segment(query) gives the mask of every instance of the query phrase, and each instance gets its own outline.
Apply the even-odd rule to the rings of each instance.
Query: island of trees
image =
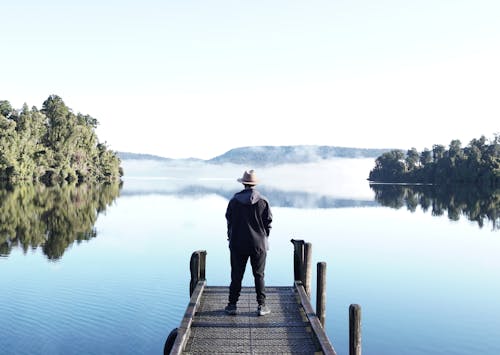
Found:
[[[462,148],[460,140],[452,140],[448,148],[442,145],[434,145],[431,150],[425,149],[419,153],[414,147],[406,152],[400,150],[392,150],[383,154],[376,159],[374,168],[369,175],[369,180],[374,182],[399,183],[430,183],[435,184],[468,183],[475,184],[490,188],[498,188],[500,181],[500,136],[496,133],[493,139],[489,140],[482,136],[478,139],[473,139],[466,148]]]
[[[96,119],[90,116],[79,113],[75,114],[63,101],[58,95],[52,95],[43,103],[41,111],[34,107],[30,109],[26,103],[20,110],[13,109],[9,101],[0,100],[0,182],[16,183],[22,181],[38,181],[48,184],[64,182],[106,182],[119,181],[123,174],[120,165],[120,160],[114,152],[108,149],[105,144],[99,142],[95,130],[98,123]]]

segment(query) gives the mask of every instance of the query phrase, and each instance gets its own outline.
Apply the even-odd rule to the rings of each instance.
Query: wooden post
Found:
[[[349,308],[349,355],[361,355],[361,307],[356,304],[351,304]]]
[[[192,253],[190,260],[190,272],[191,276],[190,285],[190,298],[192,294],[198,282],[198,281],[202,281],[206,280],[206,250],[199,250]]]
[[[311,297],[311,282],[312,272],[311,268],[312,262],[312,244],[310,243],[305,243],[304,246],[304,254],[303,273],[303,277],[302,279],[305,290],[309,298]]]
[[[326,311],[326,262],[318,262],[317,265],[317,283],[316,306],[316,314],[318,317],[322,326],[325,327]]]
[[[304,240],[299,240],[291,239],[291,241],[294,246],[294,281],[295,281],[299,280],[303,282],[303,278],[302,277],[303,273],[304,255]]]
[[[198,281],[199,281],[200,273],[200,253],[196,251],[192,253],[190,260],[190,272],[191,276],[190,283],[190,297],[191,297],[194,290]]]
[[[205,281],[206,279],[206,254],[207,254],[205,250],[203,250],[199,252],[200,254],[200,263],[199,280],[201,281]]]

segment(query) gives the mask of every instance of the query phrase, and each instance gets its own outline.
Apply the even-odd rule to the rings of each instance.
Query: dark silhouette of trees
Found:
[[[405,207],[413,213],[419,205],[424,212],[431,211],[432,216],[441,216],[447,214],[449,219],[455,221],[459,220],[461,216],[465,216],[468,220],[476,222],[481,229],[487,221],[491,222],[493,230],[500,230],[500,194],[498,190],[468,185],[413,185],[391,184],[370,184],[371,189],[375,192],[375,200],[382,205],[397,209]]]
[[[123,174],[120,165],[120,160],[116,154],[108,149],[105,144],[99,143],[95,130],[98,124],[96,119],[80,113],[74,114],[71,109],[67,107],[59,96],[53,94],[43,103],[41,111],[34,107],[30,110],[25,103],[21,110],[14,110],[8,101],[0,101],[0,181],[12,183],[23,181],[41,181],[47,184],[58,183],[65,181],[92,182],[103,182],[118,181]]]
[[[84,183],[77,186],[73,184],[65,184],[58,186],[47,186],[43,184],[22,184],[11,186],[0,186],[0,255],[9,255],[13,247],[21,247],[26,254],[27,250],[41,248],[49,260],[56,260],[60,258],[70,245],[94,238],[97,234],[94,227],[98,214],[102,212],[119,196],[120,188],[120,183],[91,185]]]
[[[500,182],[500,137],[497,133],[490,142],[483,136],[479,139],[473,139],[467,147],[462,148],[460,140],[452,140],[448,148],[441,145],[434,145],[431,151],[425,149],[420,154],[414,147],[405,153],[399,149],[384,153],[376,159],[374,168],[369,175],[369,180],[376,182],[392,182],[445,184],[456,183],[467,183],[478,184],[491,187],[497,187]]]

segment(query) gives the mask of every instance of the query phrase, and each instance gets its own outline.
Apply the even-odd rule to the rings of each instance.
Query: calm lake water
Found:
[[[177,166],[146,162],[124,161],[125,174],[123,187],[87,187],[54,189],[35,187],[0,189],[0,354],[161,354],[167,334],[179,324],[188,302],[189,288],[189,257],[197,249],[207,250],[207,281],[209,285],[227,285],[229,281],[229,252],[227,248],[224,213],[230,196],[241,189],[236,180],[247,166],[214,166],[199,164]],[[483,194],[478,200],[470,192],[432,191],[424,187],[410,188],[403,186],[370,186],[366,180],[374,161],[363,159],[340,159],[328,162],[257,169],[262,181],[260,189],[270,200],[274,217],[266,275],[267,285],[291,285],[293,281],[293,250],[290,238],[303,239],[313,245],[313,263],[327,261],[327,332],[339,354],[348,354],[348,306],[354,302],[362,306],[363,354],[500,354],[500,235],[499,194]],[[252,286],[251,272],[247,268],[244,284]],[[313,304],[316,274],[313,270]]]

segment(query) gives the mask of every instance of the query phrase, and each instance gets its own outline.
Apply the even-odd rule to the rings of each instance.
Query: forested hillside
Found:
[[[120,166],[120,160],[115,153],[108,149],[105,144],[99,142],[95,130],[98,123],[96,119],[90,116],[79,113],[75,114],[63,101],[59,96],[52,95],[43,103],[41,111],[35,107],[29,108],[26,103],[20,110],[13,109],[9,101],[0,100],[0,181],[8,182],[31,181],[39,181],[49,184],[66,181],[73,181],[106,182],[119,180],[122,174]]]

